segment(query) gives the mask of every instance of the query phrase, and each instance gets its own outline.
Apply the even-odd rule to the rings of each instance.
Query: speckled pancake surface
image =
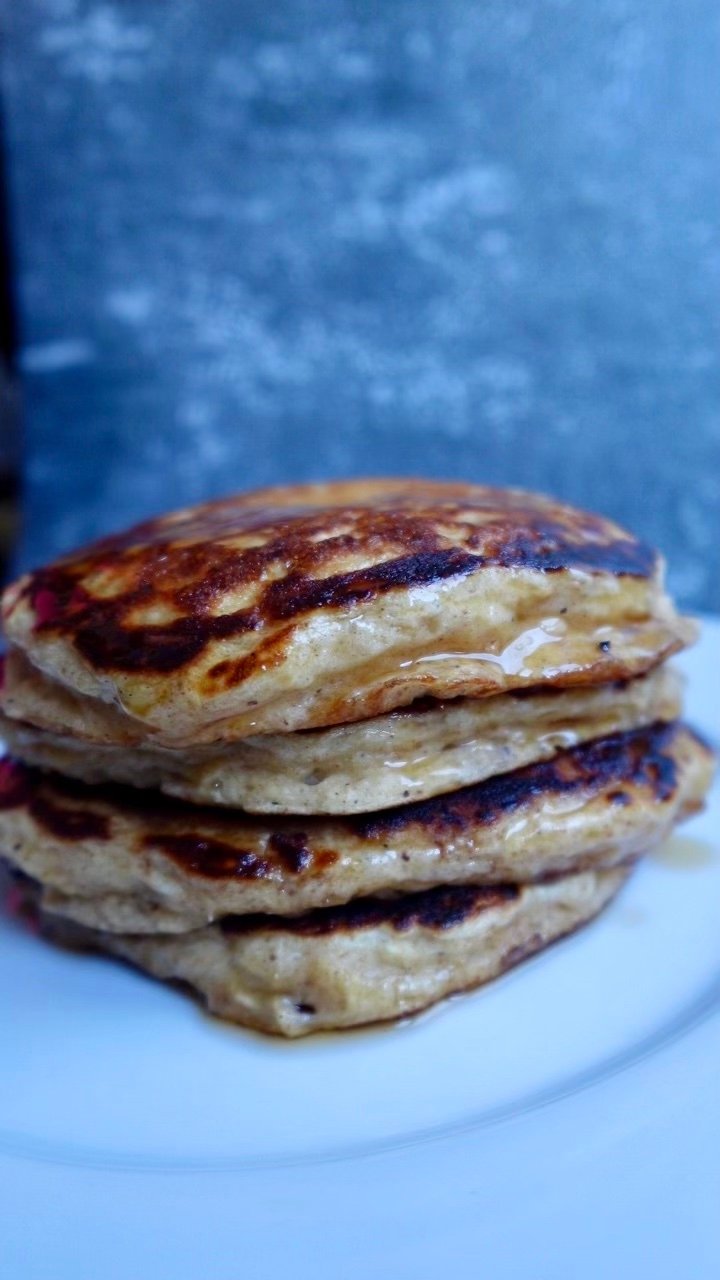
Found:
[[[590,920],[611,900],[629,874],[627,866],[607,871],[588,872],[537,885],[439,888],[397,900],[361,900],[335,910],[321,911],[293,920],[259,917],[228,919],[190,933],[156,938],[80,930],[57,917],[45,916],[45,929],[55,940],[112,952],[159,978],[189,984],[219,1017],[287,1037],[393,1019],[423,1009],[448,995],[487,982]]]
[[[408,893],[438,885],[520,882],[591,868],[611,866],[634,856],[666,836],[675,820],[699,807],[711,776],[712,754],[691,732],[679,724],[658,725],[600,739],[559,753],[556,757],[432,799],[352,818],[254,818],[215,807],[202,808],[132,788],[93,787],[40,773],[13,761],[0,762],[0,849],[12,866],[44,884],[44,905],[85,925],[125,933],[193,930],[231,912],[291,915],[369,895]]]
[[[692,627],[677,617],[662,587],[662,569],[656,554],[612,522],[525,492],[421,481],[355,481],[267,490],[175,513],[105,540],[19,580],[4,593],[3,618],[7,636],[50,680],[132,718],[155,742],[175,746],[335,724],[377,716],[422,697],[482,696],[546,682],[559,685],[602,683],[646,672],[691,638]]]
[[[427,700],[377,718],[335,727],[287,734],[258,735],[238,741],[177,750],[149,744],[119,745],[36,727],[0,714],[0,731],[12,755],[26,762],[95,784],[113,781],[162,791],[197,803],[222,805],[257,813],[315,814],[368,812],[447,792],[552,756],[557,751],[591,739],[661,721],[677,720],[681,707],[681,683],[677,674],[664,665],[645,676],[608,685],[513,692],[483,699],[458,699],[443,703]],[[72,727],[81,732],[85,721],[80,710]]]

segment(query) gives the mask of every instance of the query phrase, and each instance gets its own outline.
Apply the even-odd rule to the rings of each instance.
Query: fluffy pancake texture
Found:
[[[110,538],[25,577],[5,591],[2,614],[7,637],[32,665],[90,707],[107,709],[106,740],[119,742],[118,719],[160,746],[177,747],[344,723],[385,714],[420,698],[479,697],[542,684],[565,686],[604,683],[645,673],[692,638],[692,626],[677,616],[662,586],[662,565],[654,552],[612,522],[522,491],[424,481],[355,481],[267,490],[178,512]],[[13,717],[30,720],[10,665],[6,676]]]
[[[13,761],[0,765],[0,845],[12,865],[43,884],[43,906],[89,926],[120,933],[166,933],[193,930],[230,913],[292,915],[370,895],[405,894],[438,885],[519,883],[586,869],[610,867],[635,856],[664,837],[678,818],[699,808],[713,766],[709,750],[684,726],[660,724],[583,744],[541,762],[432,799],[353,818],[259,819],[212,807],[203,808],[127,788],[97,788],[36,772]]]
[[[32,764],[93,783],[114,781],[162,791],[201,804],[219,804],[255,813],[320,814],[366,812],[444,793],[553,755],[559,750],[597,737],[679,717],[681,706],[681,685],[676,673],[664,667],[635,680],[594,687],[507,694],[485,699],[461,699],[444,703],[428,701],[373,719],[322,730],[252,737],[233,743],[191,748],[183,752],[151,745],[118,746],[37,727],[0,715],[0,731],[12,754]]]
[[[448,995],[487,982],[591,919],[611,900],[629,874],[627,866],[569,876],[538,885],[442,888],[392,901],[366,900],[286,921],[275,917],[230,918],[193,932],[166,936],[137,936],[81,930],[56,916],[45,916],[45,929],[59,940],[112,952],[159,978],[189,984],[219,1017],[287,1037],[393,1019],[418,1011]]]
[[[2,595],[2,618],[10,649],[0,664],[0,730],[13,756],[0,761],[0,849],[49,936],[116,954],[157,977],[189,984],[220,1017],[287,1036],[396,1018],[484,982],[591,919],[617,892],[635,859],[701,806],[712,772],[712,753],[681,721],[681,685],[665,659],[694,638],[694,624],[678,616],[663,587],[663,563],[656,553],[612,522],[531,493],[464,484],[369,479],[261,491],[173,513],[92,545],[21,578]]]

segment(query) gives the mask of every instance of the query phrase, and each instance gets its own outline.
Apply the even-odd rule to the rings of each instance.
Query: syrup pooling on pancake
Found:
[[[172,746],[345,722],[385,713],[420,696],[480,696],[543,681],[565,684],[603,682],[645,672],[684,643],[689,634],[663,593],[656,554],[612,523],[528,494],[471,486],[389,481],[296,487],[207,505],[135,528],[28,576],[5,593],[4,614],[7,634],[48,677],[86,697],[118,705],[159,742]]]

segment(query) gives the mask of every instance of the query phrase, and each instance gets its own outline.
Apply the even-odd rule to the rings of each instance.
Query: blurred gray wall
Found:
[[[20,561],[28,564],[151,511],[241,487],[303,477],[380,472],[465,477],[541,488],[617,516],[667,551],[675,588],[687,605],[719,608],[720,395],[718,332],[720,268],[720,19],[715,0],[276,0],[23,0],[8,7],[4,81],[27,416],[26,519]]]

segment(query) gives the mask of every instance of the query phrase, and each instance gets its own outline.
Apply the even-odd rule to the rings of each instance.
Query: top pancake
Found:
[[[692,638],[692,626],[677,616],[663,589],[660,557],[614,523],[533,494],[471,485],[373,479],[262,490],[171,514],[104,540],[20,579],[3,596],[3,620],[7,635],[50,680],[121,713],[157,743],[176,746],[343,723],[379,715],[423,697],[477,697],[535,685],[591,684],[626,678],[647,671]]]

